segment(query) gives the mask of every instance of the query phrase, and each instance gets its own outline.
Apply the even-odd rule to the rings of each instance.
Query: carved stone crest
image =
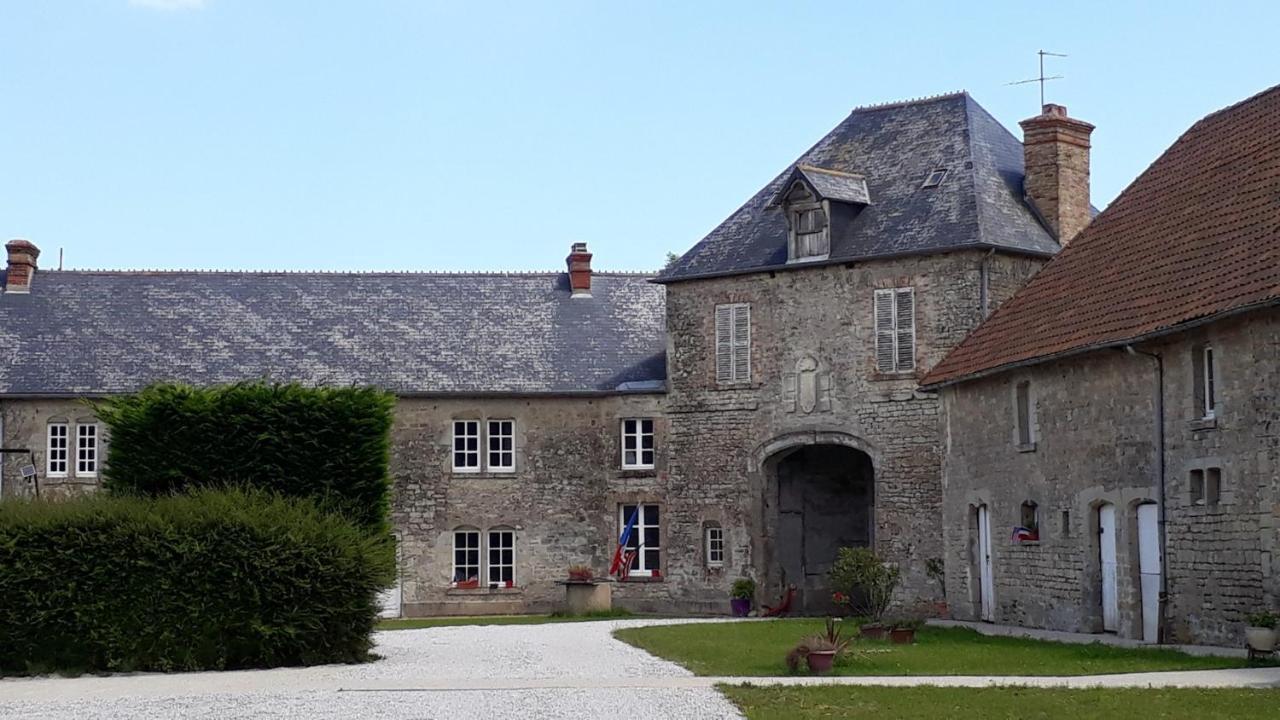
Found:
[[[830,410],[830,373],[819,371],[819,364],[812,356],[806,355],[797,360],[795,371],[784,375],[784,395],[783,399],[784,409],[788,412],[801,412],[805,414],[816,412],[825,412]]]

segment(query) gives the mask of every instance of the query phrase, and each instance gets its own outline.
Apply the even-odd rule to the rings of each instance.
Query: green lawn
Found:
[[[377,630],[396,630],[454,626],[493,625],[521,625],[594,621],[635,617],[632,613],[622,610],[616,609],[606,613],[595,613],[571,616],[555,614],[547,615],[504,615],[482,616],[452,616],[388,619],[380,620],[377,625]]]
[[[848,718],[895,718],[909,720],[933,720],[956,718],[965,720],[1003,718],[1012,720],[1118,718],[1207,720],[1280,717],[1280,690],[1224,689],[1132,689],[952,688],[926,687],[902,688],[838,686],[799,687],[720,686],[721,691],[743,711],[749,720],[796,720]]]
[[[1243,667],[1249,663],[1243,659],[1190,656],[1173,650],[1149,648],[1120,648],[1098,644],[1078,645],[1014,638],[985,636],[969,629],[928,627],[918,632],[916,645],[894,645],[884,641],[855,641],[848,656],[839,659],[833,673],[845,675],[1075,675]],[[698,675],[723,676],[775,676],[788,674],[784,655],[804,636],[822,632],[824,620],[815,618],[715,624],[707,623],[620,629],[614,636],[658,656],[680,663]]]

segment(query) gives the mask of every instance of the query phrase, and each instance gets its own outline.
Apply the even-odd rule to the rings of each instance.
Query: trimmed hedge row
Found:
[[[103,401],[97,405],[97,415],[111,431],[103,485],[116,494],[165,495],[198,487],[241,486],[263,488],[294,497],[312,497],[324,508],[340,512],[356,523],[377,532],[388,528],[390,484],[388,472],[389,441],[394,395],[370,388],[312,388],[294,384],[245,383],[207,388],[173,384],[156,384],[137,393]]]
[[[205,489],[158,499],[96,495],[62,502],[8,501],[0,505],[0,671],[24,673],[59,671],[175,671],[304,665],[367,660],[378,607],[378,593],[394,580],[394,545],[388,533],[370,533],[338,516],[319,510],[312,502],[255,491]]]

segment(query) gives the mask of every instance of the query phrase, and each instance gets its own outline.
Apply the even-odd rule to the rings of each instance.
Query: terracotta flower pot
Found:
[[[747,617],[751,611],[752,603],[751,599],[747,598],[731,598],[731,609],[733,617]]]
[[[916,630],[912,628],[894,628],[889,633],[891,642],[895,644],[913,644]]]
[[[817,673],[825,673],[830,671],[837,651],[831,650],[829,651],[811,651],[807,654],[806,659],[810,671]]]
[[[873,640],[880,640],[884,638],[887,630],[882,626],[877,624],[867,624],[859,627],[859,633],[862,638]]]

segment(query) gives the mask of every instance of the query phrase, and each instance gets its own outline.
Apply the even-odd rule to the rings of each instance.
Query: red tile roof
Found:
[[[1175,331],[1184,325],[1245,309],[1280,303],[1280,86],[1275,87],[1206,117],[1190,128],[1059,254],[928,373],[921,385],[939,386],[1023,365]]]

